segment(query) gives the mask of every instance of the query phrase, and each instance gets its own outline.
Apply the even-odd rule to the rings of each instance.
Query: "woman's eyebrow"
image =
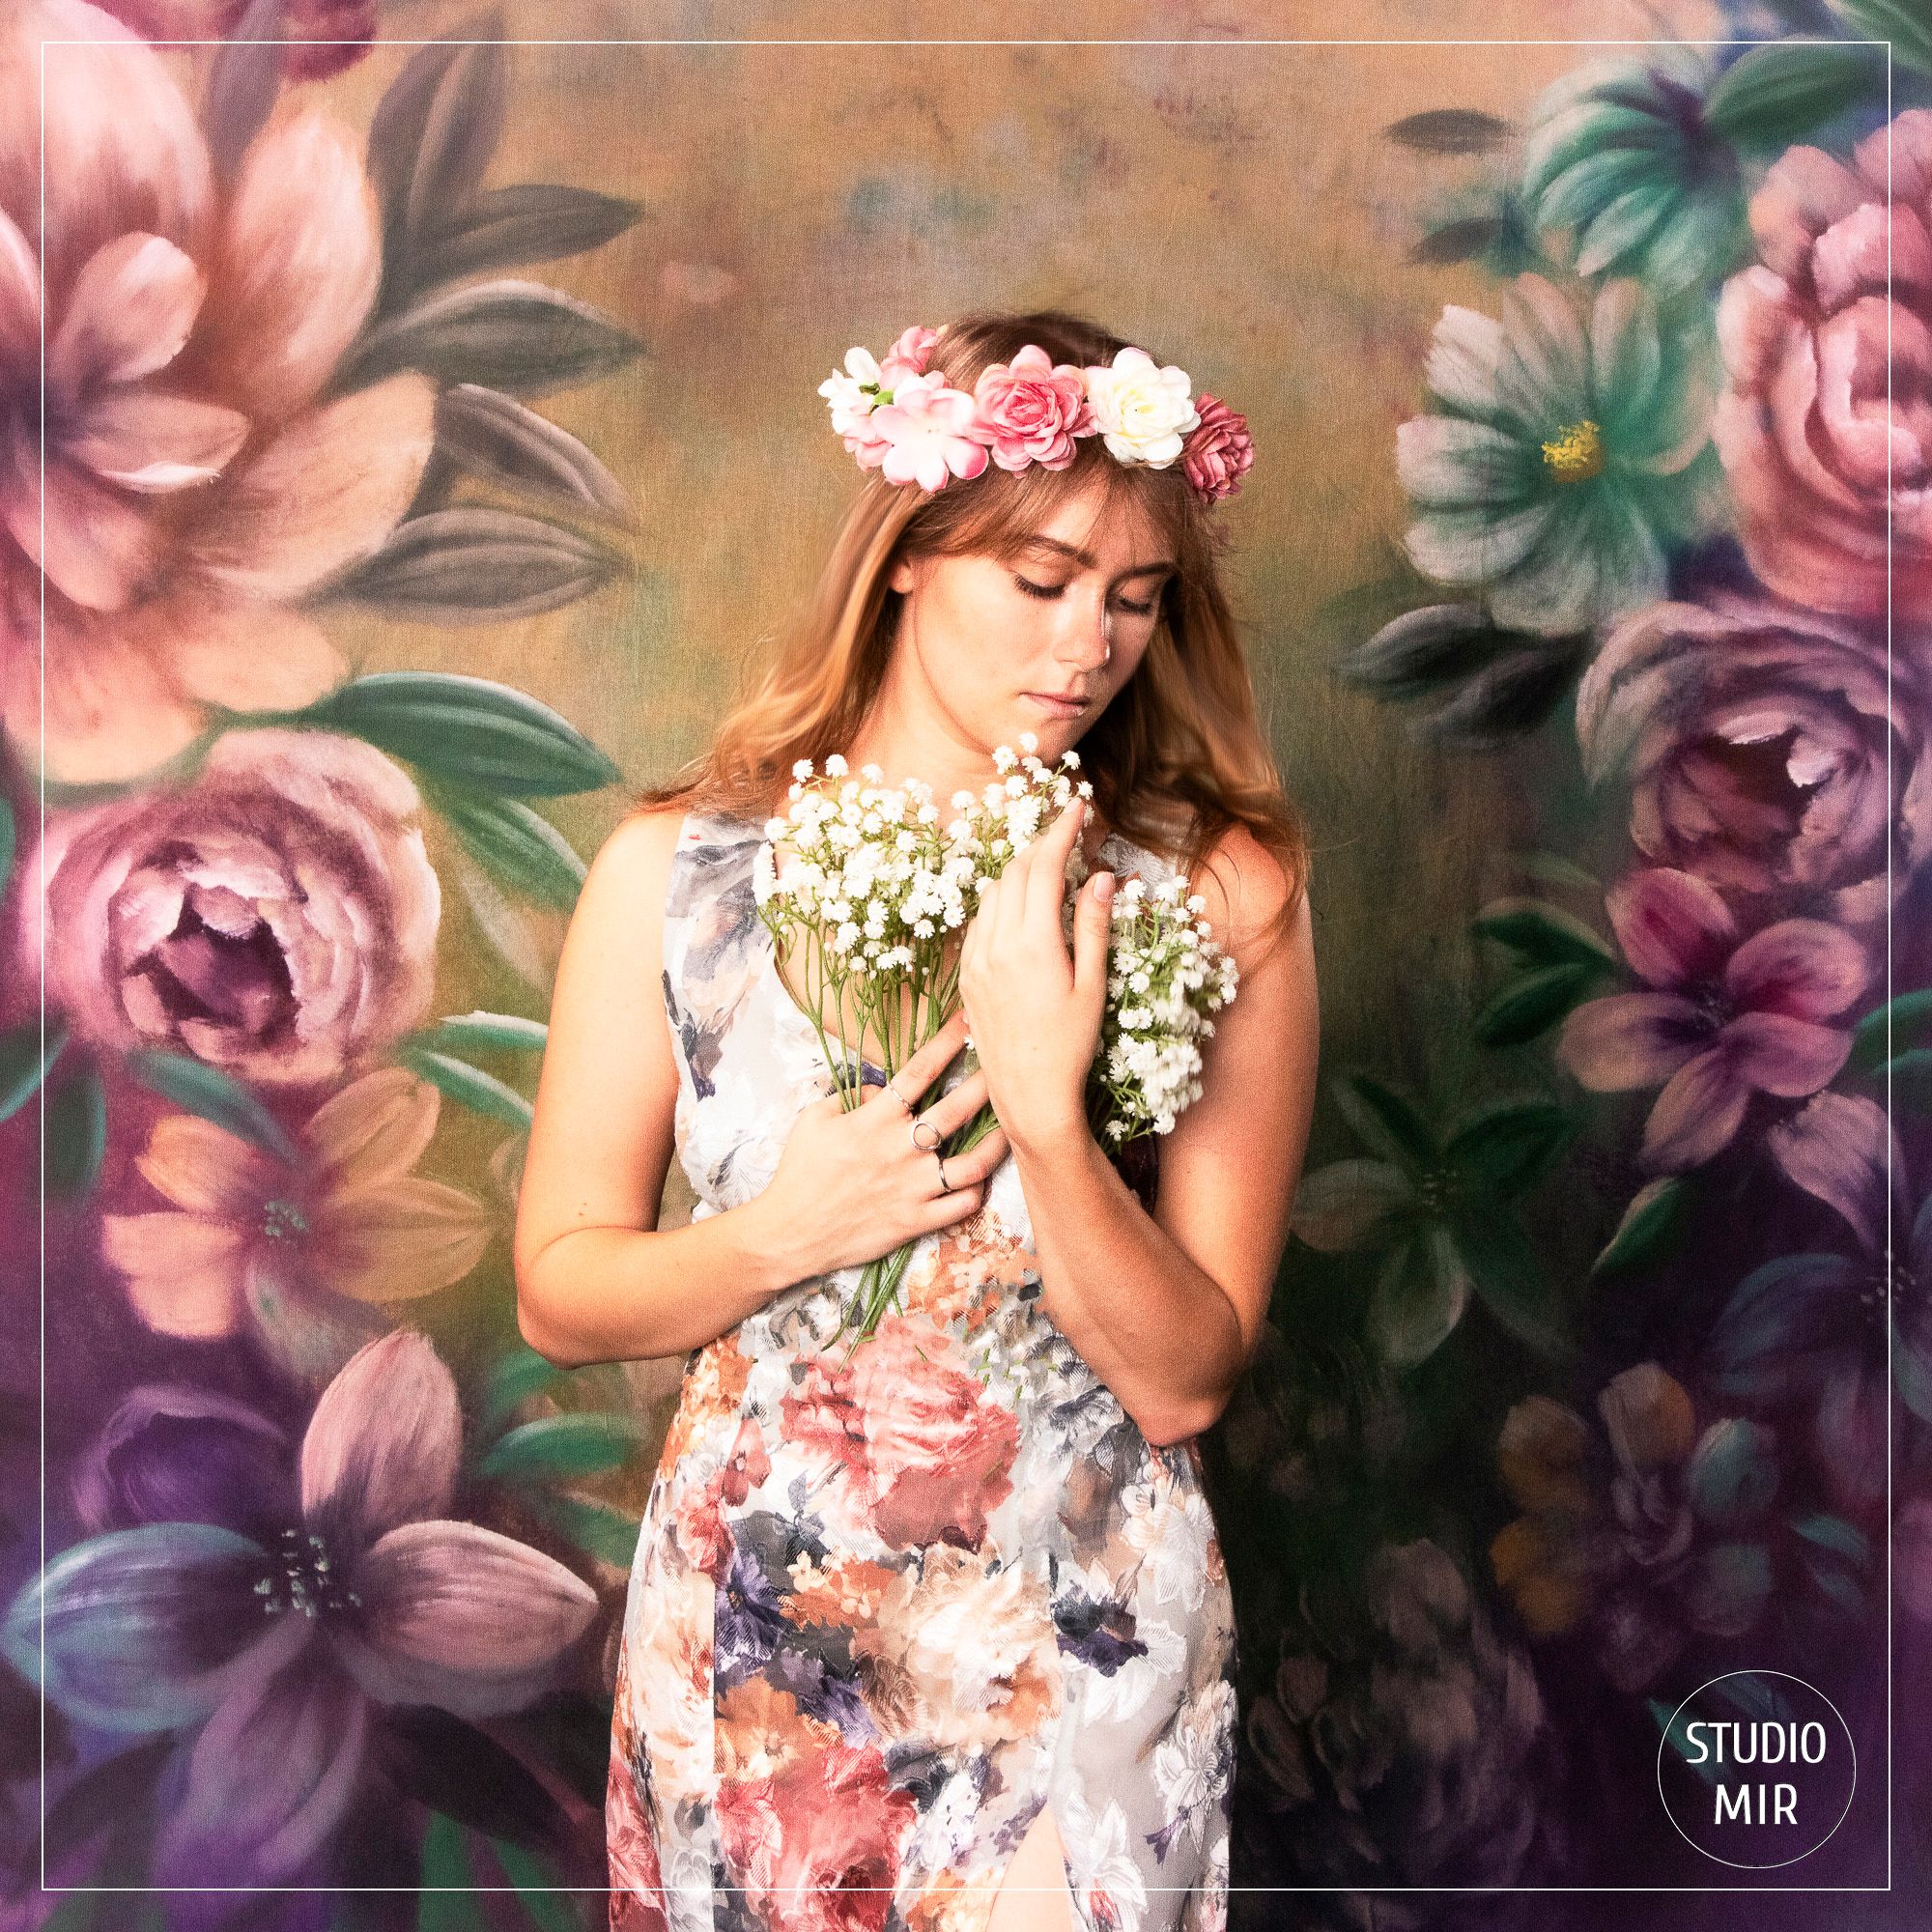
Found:
[[[1087,568],[1094,568],[1095,560],[1086,550],[1040,533],[1025,539],[1022,548],[1067,557]],[[1171,561],[1157,561],[1133,566],[1120,573],[1118,581],[1158,573],[1171,573],[1176,567]]]

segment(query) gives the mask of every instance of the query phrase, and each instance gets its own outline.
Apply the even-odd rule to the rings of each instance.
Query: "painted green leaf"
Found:
[[[518,1015],[473,1010],[468,1014],[446,1016],[405,1037],[404,1045],[458,1055],[481,1051],[542,1052],[548,1039],[545,1023]]]
[[[1783,40],[1749,48],[1718,78],[1706,99],[1703,119],[1729,141],[1746,148],[1778,147],[1802,138],[1861,97],[1871,95],[1883,99],[1886,70],[1884,47]]]
[[[615,764],[556,712],[530,696],[489,679],[452,673],[401,671],[359,676],[295,716],[295,722],[357,736],[431,774],[503,796],[560,795],[601,788],[621,776]]]
[[[1889,42],[1893,62],[1922,73],[1932,73],[1932,22],[1921,0],[1829,0],[1850,35],[1862,40]]]
[[[561,832],[526,803],[425,777],[422,788],[470,856],[497,881],[523,896],[567,911],[574,907],[587,867]]]
[[[485,1378],[479,1404],[477,1435],[491,1436],[521,1403],[551,1385],[562,1373],[556,1365],[527,1347],[519,1345],[493,1365]]]
[[[352,362],[343,382],[360,387],[404,369],[416,369],[443,384],[469,383],[526,397],[578,386],[620,369],[645,352],[642,340],[592,305],[563,292],[535,283],[501,279],[466,285],[419,300],[370,329],[351,352]]]
[[[127,1055],[127,1069],[137,1081],[187,1112],[210,1121],[250,1144],[293,1164],[299,1159],[298,1150],[278,1120],[251,1090],[228,1072],[188,1056],[163,1049],[137,1049]]]
[[[639,1531],[639,1520],[605,1506],[567,1495],[541,1495],[535,1507],[578,1548],[601,1561],[628,1570],[634,1559]]]
[[[1500,1325],[1531,1350],[1552,1361],[1573,1356],[1575,1348],[1556,1291],[1532,1244],[1512,1215],[1493,1211],[1460,1215],[1453,1227],[1453,1241],[1477,1296]]]
[[[1605,969],[1615,967],[1615,955],[1608,942],[1574,915],[1545,901],[1520,897],[1499,899],[1484,907],[1471,923],[1479,935],[1499,941],[1522,953],[1527,961],[1548,966],[1570,964]]]
[[[504,621],[539,614],[583,598],[627,567],[622,554],[563,526],[515,512],[477,505],[465,505],[415,516],[399,525],[380,551],[330,586],[329,597],[371,606],[394,617],[440,623]]]
[[[1515,977],[1485,1004],[1470,1024],[1475,1037],[1484,1044],[1495,1048],[1520,1045],[1539,1037],[1562,1019],[1580,1003],[1600,975],[1597,968],[1575,964],[1543,967]]]
[[[1356,1072],[1332,1082],[1329,1089],[1338,1108],[1365,1145],[1415,1175],[1433,1166],[1437,1158],[1436,1139],[1425,1120],[1409,1102],[1371,1075]]]
[[[459,215],[423,238],[412,251],[409,267],[412,289],[520,265],[573,256],[596,248],[635,224],[644,213],[644,204],[559,184],[520,184],[483,191],[473,196]]]
[[[1428,1358],[1455,1329],[1467,1304],[1472,1283],[1447,1230],[1436,1224],[1424,1230],[1418,1238],[1400,1243],[1384,1258],[1372,1293],[1368,1324],[1370,1340],[1385,1361],[1395,1368],[1410,1367]]]
[[[1564,1106],[1540,1098],[1507,1097],[1481,1104],[1457,1126],[1445,1146],[1443,1159],[1495,1200],[1508,1201],[1521,1194],[1542,1176],[1577,1127]]]
[[[58,1085],[47,1104],[44,1125],[46,1187],[50,1196],[73,1202],[91,1193],[99,1179],[104,1155],[107,1126],[105,1091],[97,1068],[91,1063]]]
[[[10,1118],[38,1093],[66,1044],[68,1035],[65,1026],[57,1022],[47,1031],[43,1048],[39,1017],[0,1035],[0,1122]]]
[[[452,1056],[431,1050],[407,1048],[397,1051],[396,1060],[437,1087],[446,1096],[478,1113],[506,1122],[521,1128],[528,1128],[533,1117],[533,1105],[514,1089],[481,1069]]]
[[[458,216],[473,198],[500,139],[503,123],[506,72],[500,15],[494,11],[461,24],[450,36],[423,44],[402,68],[382,98],[373,115],[367,146],[368,166],[383,210],[385,284],[391,288],[411,285],[411,257],[425,237]]]
[[[534,1482],[580,1479],[622,1466],[635,1453],[641,1434],[633,1420],[611,1412],[564,1414],[541,1418],[507,1432],[477,1461],[476,1474],[498,1481]]]
[[[419,1872],[417,1932],[470,1932],[478,1920],[475,1875],[469,1852],[465,1828],[447,1815],[432,1810],[424,1836]]]
[[[492,1836],[489,1846],[514,1887],[520,1901],[539,1932],[582,1932],[582,1923],[569,1904],[568,1895],[556,1890],[534,1856],[507,1840]]]
[[[1656,1263],[1675,1250],[1686,1228],[1686,1212],[1692,1197],[1692,1182],[1684,1176],[1662,1176],[1648,1182],[1634,1196],[1610,1239],[1592,1264],[1589,1273],[1593,1277],[1631,1271]]]

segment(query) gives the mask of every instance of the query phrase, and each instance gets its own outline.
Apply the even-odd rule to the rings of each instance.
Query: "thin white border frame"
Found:
[[[1789,43],[1786,38],[1677,40],[1608,38],[1380,40],[1351,39],[863,39],[791,38],[454,39],[385,38],[304,41],[304,44],[404,48],[427,45],[842,47],[968,46],[1158,47],[1221,50],[1293,46],[1570,46],[1574,47],[1754,46]],[[1893,1453],[1894,1335],[1887,1288],[1886,1665],[1886,1880],[1884,1886],[1232,1886],[1229,1893],[1868,1893],[1892,1891],[1895,1756],[1893,1600]],[[1886,523],[1887,892],[1885,964],[1886,1267],[1888,1286],[1895,1273],[1891,1198],[1894,851],[1892,691],[1893,617],[1893,507],[1891,439],[1888,433]],[[517,1887],[340,1887],[336,1886],[50,1887],[46,1884],[46,1702],[43,1681],[41,1688],[40,1890],[43,1894],[290,1893],[523,1893]],[[1892,383],[1892,204],[1893,43],[1889,39],[1835,40],[1818,44],[1882,46],[1886,49],[1887,424],[1894,421]],[[41,1570],[46,1567],[46,1107],[39,1108],[41,1151]],[[43,251],[46,226],[46,51],[51,46],[121,45],[121,40],[59,39],[40,42],[40,223]],[[40,827],[47,817],[45,753],[46,572],[41,569]],[[41,551],[45,555],[46,301],[42,280],[40,375]],[[46,867],[42,839],[41,1059],[44,1070],[46,1035]],[[145,43],[163,48],[283,44],[278,42],[158,38]],[[609,1895],[620,1888],[551,1886],[549,1893]],[[41,1657],[46,1657],[46,1605],[41,1605]],[[1158,1891],[1192,1891],[1194,1887],[1153,1887]]]

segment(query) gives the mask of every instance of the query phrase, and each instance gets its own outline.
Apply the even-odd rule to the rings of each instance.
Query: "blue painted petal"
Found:
[[[0,1645],[15,1667],[71,1718],[109,1729],[134,1731],[171,1729],[199,1720],[215,1707],[225,1684],[227,1666],[265,1630],[267,1619],[254,1584],[272,1568],[268,1552],[245,1537],[212,1524],[166,1522],[93,1537],[60,1554],[17,1593],[0,1627]]]
[[[1779,1257],[1747,1274],[1733,1292],[1711,1333],[1708,1366],[1714,1387],[1731,1396],[1770,1396],[1816,1377],[1832,1352],[1855,1340],[1861,1320],[1858,1296],[1866,1270],[1861,1264],[1827,1253]]]

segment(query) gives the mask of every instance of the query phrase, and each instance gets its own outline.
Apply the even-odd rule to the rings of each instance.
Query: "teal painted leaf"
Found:
[[[536,1499],[536,1506],[575,1546],[603,1562],[627,1570],[634,1560],[639,1530],[639,1520],[620,1512],[572,1496],[544,1494]]]
[[[474,1010],[467,1014],[447,1016],[404,1037],[404,1045],[461,1055],[482,1051],[541,1052],[546,1045],[547,1028],[543,1022],[515,1015]]]
[[[442,781],[424,778],[423,790],[468,852],[497,881],[526,898],[567,911],[574,907],[587,868],[564,836],[547,819],[520,800],[499,797]]]
[[[601,788],[621,777],[615,764],[556,712],[529,695],[491,680],[454,673],[398,671],[360,676],[293,717],[294,723],[355,735],[431,774],[503,796],[562,795]]]
[[[437,1087],[444,1095],[476,1112],[525,1129],[530,1125],[534,1111],[530,1102],[507,1084],[462,1060],[436,1051],[405,1048],[397,1051],[396,1060]]]
[[[1442,1154],[1444,1161],[1495,1200],[1509,1201],[1523,1193],[1546,1172],[1562,1147],[1576,1133],[1576,1124],[1563,1105],[1540,1098],[1506,1097],[1484,1104],[1465,1117],[1451,1135]]]
[[[252,1145],[294,1165],[299,1158],[298,1148],[278,1120],[256,1094],[233,1075],[191,1057],[163,1049],[137,1049],[127,1055],[127,1070],[140,1083],[185,1111],[212,1122]]]
[[[1885,48],[1816,42],[1772,42],[1747,50],[1719,77],[1705,100],[1704,121],[1727,139],[1744,148],[1779,147],[1802,138],[1862,97],[1883,99],[1886,76]]]
[[[1354,1073],[1331,1082],[1330,1092],[1339,1110],[1365,1145],[1415,1175],[1434,1166],[1438,1152],[1434,1133],[1420,1114],[1407,1100],[1367,1073]]]
[[[1844,23],[1849,35],[1861,40],[1889,42],[1892,59],[1897,65],[1932,74],[1932,21],[1921,0],[1829,0],[1833,10]]]
[[[492,1436],[520,1404],[552,1385],[562,1373],[558,1367],[527,1346],[515,1346],[487,1371],[480,1399],[477,1431],[479,1438]]]
[[[1454,1221],[1453,1240],[1476,1294],[1501,1326],[1533,1351],[1550,1360],[1565,1360],[1576,1353],[1557,1293],[1532,1244],[1514,1217],[1501,1211],[1464,1213]]]
[[[1486,1046],[1497,1048],[1523,1044],[1537,1037],[1568,1015],[1584,998],[1600,975],[1597,968],[1576,964],[1540,968],[1512,979],[1481,1009],[1470,1025],[1475,1037]]]
[[[1627,1272],[1657,1263],[1675,1251],[1687,1228],[1687,1211],[1693,1196],[1693,1182],[1685,1176],[1668,1176],[1650,1180],[1634,1196],[1612,1236],[1589,1268],[1591,1277]]]
[[[1483,907],[1471,924],[1479,935],[1499,941],[1520,952],[1528,962],[1543,966],[1574,965],[1605,970],[1615,967],[1615,954],[1609,943],[1579,919],[1553,904],[1529,898],[1503,898]]]
[[[419,1868],[417,1932],[471,1932],[477,1921],[476,1879],[469,1855],[465,1828],[447,1815],[432,1810],[425,1833]]]
[[[555,1889],[538,1860],[522,1848],[506,1840],[493,1837],[488,1843],[538,1932],[582,1932],[582,1926],[566,1896]]]
[[[1446,1228],[1435,1224],[1391,1250],[1378,1271],[1369,1309],[1369,1339],[1386,1362],[1397,1369],[1414,1366],[1432,1355],[1458,1324],[1467,1304],[1471,1287],[1469,1275]]]
[[[1889,1055],[1912,1050],[1921,1044],[1932,1045],[1932,989],[1918,989],[1904,993],[1861,1017],[1854,1028],[1849,1065],[1853,1070],[1870,1074],[1881,1070]]]
[[[46,1186],[50,1197],[76,1202],[91,1193],[99,1178],[108,1131],[105,1090],[97,1066],[89,1062],[61,1082],[47,1100],[44,1120]]]
[[[39,1091],[67,1042],[67,1028],[57,1022],[47,1031],[43,1048],[39,1018],[0,1035],[0,1122],[11,1118]]]
[[[641,1432],[632,1419],[614,1413],[567,1413],[543,1418],[513,1429],[497,1441],[476,1463],[476,1474],[498,1481],[542,1482],[587,1477],[622,1466],[636,1451]]]

